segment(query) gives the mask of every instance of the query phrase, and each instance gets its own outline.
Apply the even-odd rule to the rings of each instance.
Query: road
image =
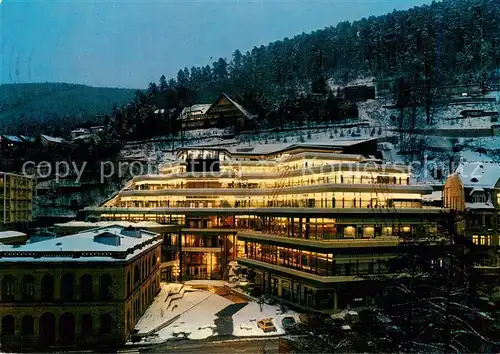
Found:
[[[140,350],[141,353],[183,353],[224,354],[257,354],[261,353],[270,354],[279,354],[279,338],[273,337],[275,338],[241,339],[214,341],[187,341],[180,343],[163,344],[150,348]]]

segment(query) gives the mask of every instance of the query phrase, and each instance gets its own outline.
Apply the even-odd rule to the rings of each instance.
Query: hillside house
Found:
[[[56,147],[64,145],[68,144],[66,143],[68,142],[64,139],[59,137],[54,137],[42,134],[40,136],[41,140],[41,144],[46,147]]]
[[[496,249],[500,243],[500,164],[491,162],[465,162],[460,164],[456,171],[448,177],[443,190],[443,199],[444,207],[457,211],[460,216],[457,230],[488,254],[487,263],[475,266],[481,271],[481,276],[493,276],[497,279],[500,272],[500,259],[497,254]],[[491,297],[500,298],[500,284],[497,280],[496,289],[491,289]]]
[[[198,104],[184,108],[179,117],[178,118],[182,123],[183,129],[188,130],[201,129],[215,127],[221,128],[232,127],[239,129],[241,129],[248,124],[253,121],[256,116],[252,114],[225,93],[221,93],[217,99],[211,104]]]
[[[85,128],[77,128],[79,129],[75,129],[70,132],[71,139],[74,140],[78,137],[81,136],[85,135],[89,135],[90,134],[90,130]]]
[[[98,135],[104,132],[104,126],[100,125],[101,126],[94,126],[90,127],[90,133],[93,134],[98,134]]]
[[[196,104],[191,106],[190,106],[183,109],[178,118],[178,120],[182,122],[183,129],[191,130],[194,129],[200,129],[205,127],[207,122],[206,112],[211,105],[209,104]]]

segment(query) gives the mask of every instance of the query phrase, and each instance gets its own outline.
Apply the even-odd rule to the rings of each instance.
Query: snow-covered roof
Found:
[[[460,176],[461,181],[465,188],[493,188],[496,184],[500,178],[500,164],[496,163],[480,162],[462,162],[458,167],[455,172]]]
[[[119,259],[126,260],[133,258],[148,249],[162,242],[161,236],[155,233],[143,230],[114,225],[115,226],[103,227],[94,229],[70,235],[28,244],[17,246],[0,245],[0,262],[83,262],[104,261],[115,262]]]
[[[89,129],[83,128],[78,128],[70,131],[72,132],[70,133],[88,133],[89,131]]]
[[[4,232],[0,232],[0,241],[1,243],[2,239],[7,239],[15,237],[26,237],[26,234],[21,232],[15,231],[2,231]]]
[[[492,203],[482,202],[474,202],[470,203],[465,203],[465,208],[468,209],[495,209],[494,205]]]
[[[132,222],[122,221],[101,221],[97,222],[75,221],[70,221],[65,223],[57,223],[53,226],[57,227],[88,228],[86,229],[94,228],[98,228],[115,226],[124,227],[132,227],[140,229],[149,228],[171,226],[171,225],[160,224],[155,222],[149,221]]]
[[[473,187],[470,192],[469,194],[471,195],[475,192],[482,192],[486,191],[482,188],[477,187]]]
[[[77,136],[74,138],[72,139],[75,140],[81,140],[90,139],[98,136],[94,135],[96,134],[90,133],[88,134],[84,134]]]
[[[187,118],[188,114],[192,114],[201,115],[205,114],[207,111],[211,106],[211,104],[197,104],[190,106],[183,109],[180,115],[179,119],[183,120]]]
[[[9,140],[7,141],[18,143],[22,143],[22,141],[20,137],[12,135],[1,135],[2,139]]]
[[[221,93],[217,99],[212,104],[208,106],[205,112],[206,113],[214,106],[221,97],[224,97],[236,107],[247,119],[252,119],[257,117],[257,115],[254,115],[250,113],[238,103],[231,98],[226,94],[225,93]]]
[[[159,109],[155,109],[154,112],[156,114],[163,114],[167,112],[173,112],[176,110],[174,109],[168,109],[163,108]]]
[[[430,202],[443,200],[442,199],[442,191],[433,191],[432,193],[428,194],[423,194],[422,197],[422,201]]]
[[[41,133],[41,137],[46,140],[52,143],[66,143],[66,140],[62,138],[58,137],[54,137],[42,134]]]
[[[226,148],[231,154],[269,154],[295,148],[318,148],[333,149],[337,148],[340,149],[351,146],[370,141],[375,139],[353,139],[347,140],[319,139],[313,141],[301,143],[284,143],[262,144],[256,145],[252,147],[248,147],[242,148],[238,146]]]
[[[221,94],[223,95],[234,105],[244,114],[247,119],[252,119],[256,117],[258,116],[256,115],[251,114],[238,103],[229,97],[227,94],[223,93]]]
[[[20,135],[21,139],[25,141],[31,142],[35,142],[36,139],[33,137],[24,135]]]

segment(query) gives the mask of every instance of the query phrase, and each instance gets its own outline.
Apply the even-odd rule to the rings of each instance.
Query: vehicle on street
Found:
[[[287,316],[282,319],[282,326],[286,333],[293,333],[297,331],[297,323],[293,317]]]
[[[268,332],[272,332],[276,331],[276,327],[274,325],[272,321],[273,320],[269,318],[267,319],[263,319],[257,322],[258,327],[263,330],[263,332],[267,333]]]

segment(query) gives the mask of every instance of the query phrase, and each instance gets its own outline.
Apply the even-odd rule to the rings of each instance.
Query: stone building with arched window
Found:
[[[124,343],[138,320],[160,290],[161,246],[163,239],[159,234],[130,227],[112,225],[40,242],[18,246],[0,245],[0,340],[4,348],[19,349],[53,347],[64,347],[81,348],[105,345],[116,346]]]

